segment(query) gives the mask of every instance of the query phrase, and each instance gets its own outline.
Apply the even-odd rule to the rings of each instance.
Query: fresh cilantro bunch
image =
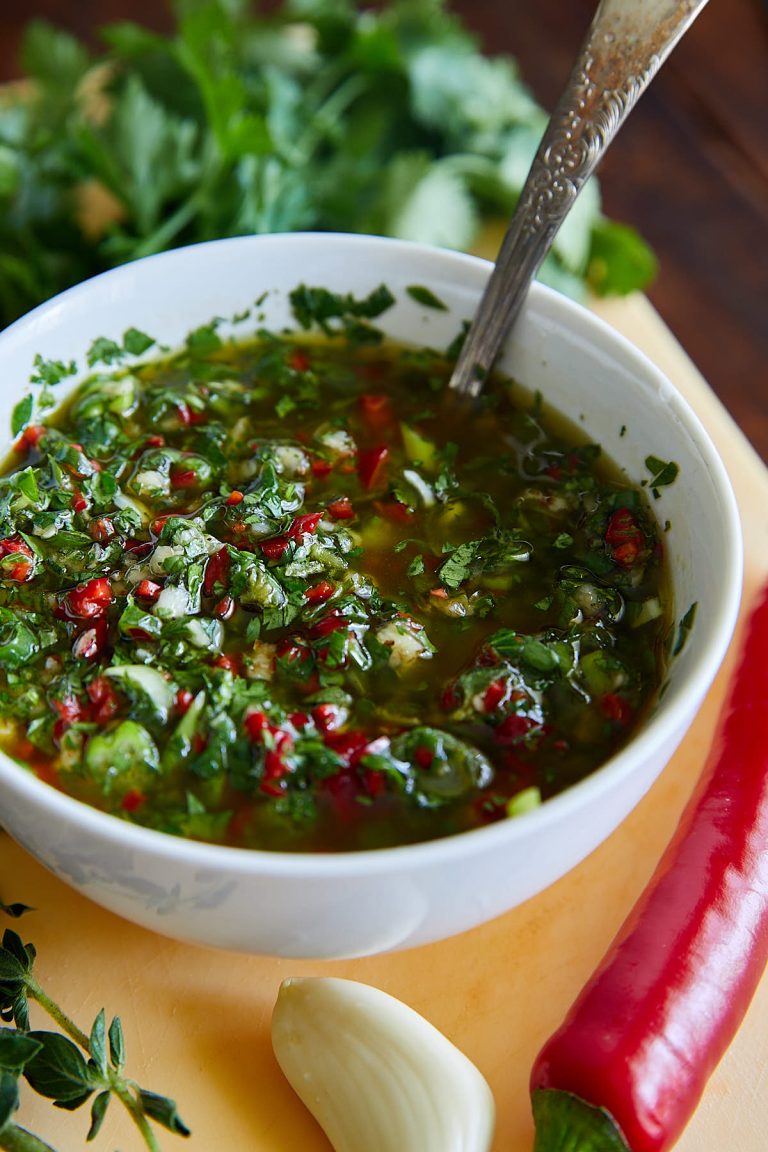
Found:
[[[486,56],[442,0],[391,0],[374,10],[349,0],[287,0],[272,16],[256,13],[246,0],[174,0],[176,27],[167,37],[130,22],[103,28],[104,53],[95,58],[78,40],[41,22],[28,26],[22,60],[32,84],[27,97],[0,105],[0,322],[5,322],[74,282],[119,263],[186,243],[241,234],[310,229],[373,232],[461,249],[470,246],[483,219],[510,215],[545,124],[545,115],[522,83],[512,58]],[[633,231],[602,217],[597,182],[589,182],[563,227],[541,277],[576,295],[586,283],[599,293],[625,292],[642,287],[653,273],[654,257]]]
[[[160,1152],[150,1120],[181,1136],[190,1135],[172,1100],[141,1088],[124,1074],[124,1037],[119,1017],[115,1017],[107,1028],[105,1013],[100,1010],[87,1036],[44,991],[33,973],[36,954],[33,944],[24,944],[18,934],[8,929],[3,935],[0,950],[0,1019],[15,1026],[0,1027],[0,1148],[9,1152],[54,1152],[50,1145],[15,1122],[14,1117],[20,1102],[20,1082],[22,1078],[39,1094],[52,1100],[57,1107],[71,1111],[90,1101],[91,1122],[86,1139],[93,1140],[101,1128],[110,1100],[115,1096],[129,1112],[150,1152]],[[59,1031],[31,1030],[29,1014],[29,1001],[35,1001],[55,1022]],[[24,904],[0,904],[0,910],[15,918],[29,910]]]

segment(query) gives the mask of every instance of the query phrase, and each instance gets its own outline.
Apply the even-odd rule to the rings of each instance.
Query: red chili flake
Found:
[[[127,634],[130,638],[138,643],[151,643],[155,641],[156,637],[152,634],[144,629],[137,627],[132,627],[127,630]]]
[[[137,597],[153,602],[157,600],[162,590],[161,585],[149,579],[142,579],[136,587],[135,592]]]
[[[128,540],[124,546],[124,550],[138,558],[142,558],[148,555],[152,550],[153,546],[151,542],[146,542],[135,540]]]
[[[414,760],[417,766],[425,770],[429,770],[432,766],[434,758],[432,750],[425,746],[419,745],[414,752]]]
[[[268,730],[269,725],[267,716],[263,711],[255,710],[247,712],[243,722],[248,737],[254,742],[263,742],[264,733]]]
[[[47,430],[44,426],[34,425],[30,425],[24,430],[16,444],[16,451],[27,451],[37,446],[41,438],[45,435]]]
[[[206,564],[203,583],[203,590],[206,597],[215,595],[217,587],[226,588],[229,582],[230,560],[227,546],[223,546],[210,556]]]
[[[495,729],[495,735],[498,742],[503,743],[516,743],[524,739],[531,729],[538,727],[537,723],[530,718],[519,714],[513,713],[506,717]]]
[[[288,363],[290,368],[297,372],[302,373],[308,371],[311,366],[311,360],[309,356],[304,350],[296,348],[288,355]]]
[[[261,791],[268,795],[276,797],[280,797],[285,794],[285,790],[277,780],[269,779],[263,779],[259,786]]]
[[[78,635],[72,647],[72,654],[76,659],[93,660],[100,654],[106,641],[106,622],[102,619],[96,619],[94,623]]]
[[[93,707],[92,719],[98,723],[106,723],[119,711],[120,701],[116,691],[110,680],[103,676],[97,676],[88,684],[86,691]]]
[[[357,460],[357,471],[361,484],[369,491],[381,481],[385,463],[389,455],[389,449],[385,446],[379,446],[360,453]]]
[[[326,581],[320,581],[319,583],[305,590],[304,595],[305,599],[312,604],[325,602],[332,594],[335,590],[333,585]]]
[[[429,595],[436,599],[448,599],[448,593],[446,589],[441,587],[437,587],[439,588],[431,589]]]
[[[233,615],[235,608],[235,601],[231,596],[226,595],[214,606],[213,613],[218,619],[227,620]]]
[[[334,611],[328,615],[323,617],[313,625],[309,632],[312,639],[325,637],[335,631],[348,627],[348,621],[346,617]]]
[[[624,727],[631,720],[633,709],[626,699],[615,693],[605,693],[600,700],[600,705],[603,712],[610,720]]]
[[[358,729],[345,732],[328,731],[324,736],[324,743],[331,748],[350,766],[354,766],[361,758],[369,742],[366,734]]]
[[[270,560],[277,560],[282,556],[288,547],[289,541],[286,536],[277,536],[260,542],[260,548],[263,554]]]
[[[157,517],[153,520],[150,527],[151,531],[154,536],[160,536],[164,526],[171,514],[165,514]]]
[[[69,694],[60,699],[53,701],[53,707],[57,712],[62,723],[67,726],[82,719],[84,714],[84,707],[82,702],[74,695]]]
[[[342,496],[327,504],[327,511],[334,519],[339,520],[350,519],[355,516],[355,511],[348,497]]]
[[[145,796],[139,791],[134,789],[125,794],[121,802],[121,807],[125,812],[130,813],[135,811],[145,803]]]
[[[281,660],[287,663],[302,663],[309,657],[309,650],[305,642],[298,637],[292,637],[288,636],[279,641],[276,647],[276,656]]]
[[[384,501],[374,501],[373,505],[377,513],[383,518],[396,523],[406,523],[411,520],[414,515],[414,511],[405,504],[395,499]]]
[[[379,429],[394,422],[394,413],[391,399],[387,395],[378,393],[362,393],[357,401],[362,417],[371,428]]]
[[[25,558],[10,565],[6,572],[7,577],[16,582],[21,583],[25,582],[32,576],[34,568],[34,553],[28,544],[18,535],[0,540],[0,559],[9,555],[20,555]]]
[[[287,531],[286,536],[291,539],[295,539],[304,534],[315,534],[318,525],[322,519],[323,513],[311,513],[295,517]]]
[[[90,535],[97,543],[105,543],[115,536],[116,532],[112,522],[106,518],[100,518],[91,522],[88,529]]]
[[[368,794],[373,798],[379,795],[384,791],[385,785],[385,778],[382,772],[372,769],[365,769],[363,773],[363,783]]]
[[[321,790],[328,793],[333,797],[336,817],[345,822],[351,822],[359,817],[360,809],[358,798],[361,793],[361,784],[353,773],[346,769],[326,778],[320,783]]]
[[[89,506],[89,501],[79,492],[75,492],[72,497],[71,502],[71,506],[74,512],[77,514],[84,512]]]
[[[272,749],[268,749],[265,754],[264,773],[264,781],[271,781],[279,780],[289,773],[289,768],[282,759],[279,752]]]
[[[165,446],[166,441],[164,436],[160,434],[155,434],[148,436],[145,440],[145,448],[157,448]]]
[[[492,682],[485,691],[483,698],[483,705],[486,712],[493,712],[505,698],[507,686],[503,679],[499,679]]]
[[[244,494],[238,490],[233,490],[226,499],[225,504],[228,506],[234,506],[240,504],[244,499]]]
[[[193,417],[193,413],[189,406],[183,400],[177,404],[177,410],[181,424],[185,426],[190,426],[194,422]]]
[[[189,710],[194,698],[193,692],[185,689],[179,689],[176,694],[175,701],[175,708],[179,714],[183,715]]]
[[[291,724],[297,731],[301,731],[306,727],[309,722],[309,717],[306,713],[300,712],[295,712],[290,714],[288,718]]]
[[[175,489],[185,489],[195,487],[198,482],[198,476],[195,470],[191,469],[181,469],[179,470],[172,470],[170,477],[171,486]]]
[[[442,708],[446,711],[453,711],[458,707],[461,701],[455,685],[450,683],[442,692],[440,702]]]
[[[314,476],[321,478],[328,476],[332,472],[332,467],[331,463],[320,458],[317,458],[311,462],[311,470]]]
[[[63,604],[66,614],[70,617],[77,619],[88,619],[101,616],[106,612],[113,599],[112,590],[108,579],[104,577],[98,577],[79,585],[66,594]]]
[[[212,665],[230,672],[234,675],[240,675],[239,665],[235,658],[226,654],[221,654],[213,659]]]
[[[604,538],[610,548],[612,559],[623,568],[632,568],[645,546],[645,540],[632,512],[626,508],[620,508],[613,512],[608,522]]]
[[[312,711],[312,718],[316,726],[319,731],[325,733],[333,731],[339,727],[343,721],[344,713],[335,705],[328,703],[324,703],[316,706]]]

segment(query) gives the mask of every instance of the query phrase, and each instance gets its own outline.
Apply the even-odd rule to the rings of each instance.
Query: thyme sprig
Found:
[[[6,928],[0,947],[0,1018],[11,1026],[0,1028],[0,1148],[6,1152],[54,1152],[51,1146],[13,1119],[20,1105],[20,1081],[24,1079],[32,1089],[65,1110],[75,1110],[90,1101],[90,1126],[86,1139],[91,1142],[99,1131],[113,1096],[126,1108],[150,1152],[159,1152],[160,1148],[151,1121],[182,1137],[190,1135],[172,1099],[146,1090],[125,1074],[125,1043],[120,1017],[114,1017],[108,1027],[104,1009],[99,1011],[87,1035],[46,992],[33,972],[36,956],[34,944],[24,943],[18,933]],[[30,1002],[35,1002],[57,1026],[58,1031],[33,1030],[30,1026]],[[26,905],[0,903],[0,910],[16,919],[30,910]]]

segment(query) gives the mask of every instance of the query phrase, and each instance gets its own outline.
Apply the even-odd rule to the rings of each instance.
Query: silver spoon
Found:
[[[601,0],[584,44],[544,134],[503,241],[494,268],[462,348],[449,385],[458,395],[477,397],[505,339],[519,313],[531,283],[566,215],[626,118],[664,60],[706,4],[708,0]]]

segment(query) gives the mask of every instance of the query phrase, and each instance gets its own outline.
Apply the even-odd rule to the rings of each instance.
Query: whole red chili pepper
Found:
[[[768,587],[749,618],[741,656],[704,772],[654,876],[565,1020],[538,1055],[530,1079],[537,1134],[534,1152],[550,1152],[568,1147],[569,1152],[660,1152],[671,1148],[692,1115],[708,1079],[736,1033],[768,961],[768,744],[765,738],[765,713],[768,702]]]

